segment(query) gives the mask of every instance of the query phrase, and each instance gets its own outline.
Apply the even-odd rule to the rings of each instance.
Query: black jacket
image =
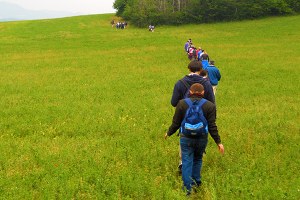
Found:
[[[204,98],[210,101],[215,104],[215,98],[211,84],[209,80],[202,77],[202,76],[195,74],[191,74],[193,75],[187,75],[183,78],[189,85],[190,86],[195,83],[199,83],[203,85],[204,89]],[[173,91],[171,102],[172,107],[176,107],[177,104],[181,99],[185,98],[184,96],[186,93],[188,89],[187,88],[181,80],[179,80],[175,85]]]

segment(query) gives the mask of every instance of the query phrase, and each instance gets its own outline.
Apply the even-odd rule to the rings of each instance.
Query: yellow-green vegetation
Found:
[[[285,17],[230,23],[157,27],[154,33],[131,26],[124,30],[117,30],[109,25],[113,15],[94,15],[59,19],[0,23],[0,165],[0,199],[186,199],[181,189],[181,177],[177,175],[178,153],[178,139],[175,135],[167,140],[162,139],[171,122],[174,110],[170,103],[174,83],[188,72],[187,67],[188,61],[182,47],[188,38],[192,38],[194,43],[206,50],[222,73],[222,77],[217,93],[218,127],[226,151],[224,156],[220,155],[214,142],[210,138],[202,169],[203,183],[200,191],[192,196],[193,199],[300,199],[299,140],[300,109],[299,105],[300,55],[300,16]]]

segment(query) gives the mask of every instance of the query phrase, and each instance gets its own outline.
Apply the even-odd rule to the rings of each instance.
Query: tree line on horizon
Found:
[[[133,24],[139,27],[143,27],[150,24],[157,25],[174,25],[194,23],[206,23],[226,21],[235,21],[247,19],[254,19],[269,16],[278,16],[295,14],[300,13],[300,0],[115,0],[113,7],[117,10],[116,15],[123,18],[124,20],[129,21]]]

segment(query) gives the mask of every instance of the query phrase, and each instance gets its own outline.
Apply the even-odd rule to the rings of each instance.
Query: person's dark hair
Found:
[[[205,77],[205,76],[209,75],[208,74],[207,70],[201,70],[200,75],[201,76]]]
[[[212,59],[209,63],[210,65],[214,65],[214,61]]]
[[[203,94],[201,94],[204,90],[204,88],[202,84],[198,83],[194,83],[190,88],[190,94],[193,95],[201,96]]]
[[[189,63],[188,68],[189,70],[194,73],[202,70],[202,62],[201,62],[197,60],[193,60]]]

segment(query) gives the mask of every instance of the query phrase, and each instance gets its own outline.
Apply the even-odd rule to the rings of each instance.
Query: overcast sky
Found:
[[[94,14],[111,13],[115,13],[115,10],[113,8],[113,4],[115,0],[0,0],[0,1],[12,3],[22,6],[24,8],[31,10],[39,10],[62,11],[66,11],[74,13],[85,14]]]

